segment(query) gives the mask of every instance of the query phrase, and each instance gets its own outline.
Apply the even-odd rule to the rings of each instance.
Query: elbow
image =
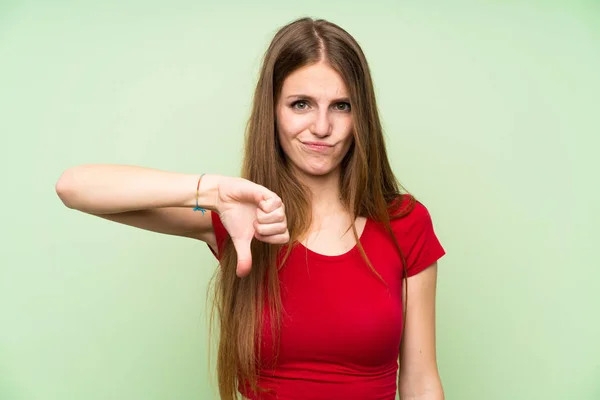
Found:
[[[65,206],[71,209],[77,209],[77,204],[76,200],[77,196],[77,191],[74,182],[72,171],[73,170],[69,169],[64,171],[58,180],[55,185],[55,191],[57,195]]]
[[[398,383],[399,394],[400,400],[444,400],[444,392],[442,383],[437,370],[429,372],[429,374],[425,373],[421,375],[401,378]]]

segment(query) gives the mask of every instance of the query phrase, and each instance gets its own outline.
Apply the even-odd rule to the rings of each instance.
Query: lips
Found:
[[[318,151],[325,151],[333,147],[333,145],[323,142],[319,142],[312,141],[308,142],[302,142],[304,146],[311,150]]]

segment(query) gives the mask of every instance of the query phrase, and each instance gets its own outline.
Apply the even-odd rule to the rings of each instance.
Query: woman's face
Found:
[[[348,92],[341,76],[326,63],[316,63],[296,70],[285,79],[276,108],[276,122],[278,138],[288,161],[297,171],[307,175],[320,176],[337,172],[342,161],[352,143],[352,116]]]

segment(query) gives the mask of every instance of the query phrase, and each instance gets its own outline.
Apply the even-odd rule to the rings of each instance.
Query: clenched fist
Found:
[[[218,187],[218,193],[215,207],[223,224],[230,236],[237,254],[237,266],[236,273],[238,277],[243,277],[249,274],[252,264],[251,249],[250,245],[253,238],[272,244],[286,244],[289,240],[289,235],[283,202],[276,194],[264,187],[242,178],[228,177],[221,177]]]

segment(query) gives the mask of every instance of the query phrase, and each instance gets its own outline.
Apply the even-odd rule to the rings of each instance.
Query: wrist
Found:
[[[200,175],[196,176],[200,181],[197,192],[194,193],[193,206],[197,206],[207,210],[216,211],[219,188],[219,184],[221,179],[221,175],[208,174],[204,174],[200,179]]]

